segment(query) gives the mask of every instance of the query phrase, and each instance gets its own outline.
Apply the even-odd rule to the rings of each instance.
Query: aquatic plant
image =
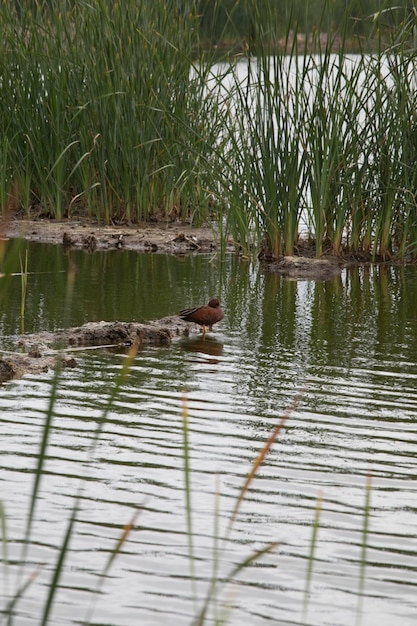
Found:
[[[138,3],[131,0],[121,3],[104,0],[72,3],[65,0],[57,0],[52,3],[37,3],[31,10],[19,2],[2,4],[0,11],[3,45],[0,55],[2,139],[0,149],[2,164],[2,209],[9,202],[28,211],[31,207],[59,218],[66,214],[69,206],[105,221],[123,218],[139,221],[155,214],[165,216],[174,211],[185,218],[189,204],[198,209],[205,195],[198,186],[198,173],[185,148],[188,139],[180,137],[181,126],[172,126],[172,116],[192,120],[197,126],[201,123],[192,93],[191,61],[196,39],[194,2],[187,2],[182,9],[177,3]]]
[[[230,166],[224,180],[233,179],[235,170],[240,173],[240,194],[226,182],[222,190],[230,208],[229,219],[240,225],[247,223],[246,233],[239,229],[240,243],[246,249],[252,245],[254,229],[263,245],[265,255],[276,257],[283,253],[292,254],[297,245],[299,232],[303,229],[314,242],[317,257],[330,247],[334,252],[388,259],[393,257],[415,259],[415,190],[414,169],[410,166],[415,150],[415,124],[416,90],[415,57],[417,49],[411,45],[412,26],[409,21],[394,33],[396,45],[389,47],[381,39],[375,53],[348,54],[346,31],[330,34],[322,41],[319,30],[309,43],[300,48],[296,34],[288,32],[285,42],[286,55],[273,55],[271,31],[278,33],[278,21],[271,10],[268,19],[257,18],[255,1],[252,6],[260,37],[246,55],[246,80],[235,81],[231,90],[235,103],[233,114],[238,124],[229,123],[231,151],[226,161]],[[242,219],[241,212],[251,216],[245,223]],[[266,22],[268,30],[261,30]]]
[[[290,415],[300,401],[301,394],[297,394],[294,400],[287,409],[256,457],[239,492],[229,518],[223,537],[219,536],[218,522],[219,518],[219,486],[216,490],[216,504],[214,513],[213,554],[213,573],[202,606],[196,610],[196,617],[193,623],[196,626],[202,626],[205,622],[211,609],[215,615],[219,613],[218,599],[219,587],[223,590],[230,582],[234,580],[241,570],[279,546],[279,542],[272,542],[250,554],[237,563],[228,574],[220,579],[219,570],[219,565],[221,550],[229,540],[238,512],[247,492],[255,477],[258,470],[272,446],[283,429]],[[188,414],[186,396],[184,396],[182,413],[183,421],[184,445],[184,477],[186,504],[187,530],[189,550],[189,557],[193,590],[194,604],[198,604],[195,579],[192,518],[193,514],[191,480],[191,472],[189,455]]]
[[[23,262],[22,256],[19,253],[19,258],[21,273],[20,271],[21,281],[21,308],[20,312],[21,322],[21,332],[24,332],[24,323],[26,300],[27,291],[28,275],[28,249],[26,249],[25,257]]]
[[[301,230],[314,244],[317,257],[327,250],[373,259],[415,260],[417,253],[416,185],[415,169],[417,96],[415,66],[417,51],[412,14],[398,7],[369,16],[367,23],[368,39],[352,39],[352,26],[347,20],[334,30],[329,2],[325,6],[310,37],[303,37],[289,12],[284,37],[282,17],[271,0],[245,2],[245,20],[237,25],[239,0],[224,17],[223,30],[219,34],[217,17],[221,4],[214,3],[203,30],[207,37],[212,19],[212,37],[204,39],[199,29],[201,2],[158,2],[153,3],[55,0],[28,5],[19,2],[1,3],[0,12],[3,45],[0,54],[0,209],[61,217],[79,215],[92,216],[101,222],[177,219],[197,224],[207,221],[218,229],[222,247],[229,236],[246,255],[260,251],[272,257],[296,252]],[[218,64],[218,49],[206,45],[214,37],[235,33],[235,43]],[[248,29],[246,37],[241,35],[244,22]],[[353,56],[348,52],[354,47],[359,52]]]

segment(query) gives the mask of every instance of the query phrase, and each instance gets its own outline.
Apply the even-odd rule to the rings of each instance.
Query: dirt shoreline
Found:
[[[220,238],[214,227],[205,226],[197,227],[176,223],[161,223],[140,225],[102,226],[91,220],[86,219],[68,220],[51,220],[46,218],[34,220],[22,219],[11,220],[2,229],[0,221],[0,237],[13,238],[20,237],[32,242],[62,245],[68,249],[83,249],[89,252],[111,250],[127,250],[139,252],[181,255],[209,253],[215,254],[220,247]],[[339,258],[329,253],[318,259],[313,256],[311,247],[306,246],[304,251],[301,246],[299,256],[284,256],[276,261],[260,255],[259,260],[264,270],[278,273],[283,276],[294,279],[306,279],[329,280],[339,275],[345,266],[356,263],[355,261]],[[230,237],[224,250],[229,254],[238,252],[238,247]]]
[[[0,350],[0,383],[29,373],[36,374],[44,373],[56,366],[59,360],[62,367],[73,367],[77,366],[76,352],[93,348],[114,348],[127,351],[132,346],[152,345],[157,346],[169,345],[174,338],[187,337],[190,332],[198,332],[200,327],[185,322],[175,315],[145,324],[126,322],[90,322],[80,327],[59,330],[55,333],[44,332],[17,336],[15,352]],[[140,252],[173,254],[178,255],[198,253],[215,253],[218,245],[218,239],[214,230],[207,226],[198,228],[180,224],[158,224],[111,226],[101,226],[90,220],[11,219],[0,223],[0,239],[22,238],[31,242],[63,245],[67,248],[83,249],[89,252],[111,250],[128,250]],[[234,251],[233,243],[229,242],[227,248],[229,252]]]
[[[2,235],[7,238],[23,238],[29,241],[40,243],[61,244],[68,248],[83,249],[89,251],[118,249],[145,252],[176,254],[205,253],[215,252],[219,245],[219,239],[215,230],[206,225],[198,228],[176,223],[163,223],[140,225],[102,226],[91,220],[84,219],[70,220],[54,220],[46,219],[30,220],[26,219],[22,220],[14,219],[5,224]],[[228,253],[234,251],[233,241],[228,241],[227,246]]]

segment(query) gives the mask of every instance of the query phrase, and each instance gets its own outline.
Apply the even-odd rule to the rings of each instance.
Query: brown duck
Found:
[[[213,325],[223,319],[224,315],[224,311],[220,307],[220,303],[217,298],[213,298],[205,305],[180,311],[179,317],[185,321],[195,323],[203,327],[203,339],[205,339],[206,331],[207,326],[211,331]]]

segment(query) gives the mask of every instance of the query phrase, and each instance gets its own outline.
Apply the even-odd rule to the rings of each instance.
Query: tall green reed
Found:
[[[417,226],[415,216],[416,179],[414,174],[416,89],[415,62],[417,52],[413,14],[396,9],[398,19],[385,26],[387,13],[380,11],[369,22],[375,26],[367,41],[357,40],[358,54],[349,56],[352,29],[348,20],[333,32],[329,2],[317,18],[317,30],[306,38],[297,28],[297,16],[289,14],[284,35],[282,17],[272,1],[245,3],[246,38],[242,38],[242,24],[235,24],[242,2],[233,2],[223,30],[224,38],[234,32],[236,45],[220,64],[216,64],[218,51],[205,45],[199,31],[199,11],[205,5],[194,1],[154,3],[55,0],[37,3],[32,11],[22,3],[1,3],[0,12],[3,43],[0,53],[0,201],[2,211],[11,206],[30,214],[35,209],[59,218],[80,213],[108,223],[122,219],[134,221],[177,218],[197,224],[207,221],[217,226],[223,246],[230,236],[245,253],[263,251],[273,257],[297,251],[299,232],[307,229],[318,257],[330,248],[336,255],[344,253],[375,259],[416,259]],[[221,6],[216,2],[209,8],[214,22]]]
[[[365,586],[365,579],[367,560],[367,553],[369,537],[369,528],[371,508],[372,475],[370,471],[367,477],[365,499],[364,507],[363,524],[361,544],[360,572],[358,594],[358,602],[356,616],[356,626],[360,626],[362,619],[362,609]]]
[[[312,534],[310,544],[310,549],[308,557],[308,564],[307,568],[305,589],[303,602],[302,619],[302,624],[306,623],[311,587],[317,544],[318,534],[320,523],[321,511],[322,513],[323,497],[321,492],[317,499],[317,500],[313,522],[312,527]]]
[[[314,243],[317,257],[330,248],[335,254],[350,254],[385,259],[396,255],[402,259],[415,253],[415,228],[414,211],[415,185],[410,164],[413,155],[416,99],[414,61],[416,50],[410,46],[410,24],[401,23],[401,46],[397,27],[395,53],[388,49],[388,39],[369,42],[368,47],[354,56],[348,54],[347,27],[322,37],[323,23],[312,38],[299,43],[298,32],[288,31],[281,45],[286,54],[276,53],[276,43],[281,24],[269,3],[263,16],[264,3],[252,2],[251,10],[257,36],[241,60],[239,73],[232,65],[229,74],[229,94],[233,103],[227,125],[229,149],[222,170],[222,192],[227,208],[229,231],[236,233],[239,244],[245,249],[263,247],[266,256],[277,257],[281,254],[292,254],[297,245],[300,228],[305,227]],[[246,78],[242,78],[242,62],[246,62]]]
[[[28,249],[26,249],[24,260],[24,262],[21,255],[19,255],[21,282],[21,307],[20,311],[21,325],[21,332],[24,333],[24,323],[26,303],[27,290],[28,280]]]
[[[191,200],[198,207],[205,199],[198,186],[198,177],[183,146],[189,143],[180,137],[181,128],[168,123],[168,114],[189,119],[198,116],[191,93],[193,89],[190,73],[196,42],[197,15],[194,1],[187,2],[180,8],[177,2],[163,3],[111,2],[107,0],[74,3],[57,0],[50,5],[42,2],[33,13],[15,3],[4,3],[0,11],[4,44],[0,56],[2,83],[2,120],[3,152],[8,164],[8,179],[4,181],[3,191],[14,184],[16,194],[21,180],[30,181],[32,205],[39,205],[54,216],[62,217],[75,197],[79,207],[108,222],[113,218],[145,219],[158,212],[165,217],[172,211],[186,217]]]

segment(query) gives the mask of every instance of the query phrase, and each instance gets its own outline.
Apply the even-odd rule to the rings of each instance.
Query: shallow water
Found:
[[[303,624],[303,610],[314,518],[319,497],[322,502],[305,623],[316,626],[361,624],[370,625],[414,624],[417,611],[417,428],[417,316],[417,270],[413,268],[350,269],[333,282],[287,281],[233,257],[222,263],[207,256],[179,258],[114,251],[94,254],[72,251],[66,257],[60,247],[30,245],[25,327],[28,332],[81,324],[89,320],[142,320],[158,318],[218,295],[225,306],[226,316],[204,343],[198,334],[174,342],[170,348],[146,348],[138,354],[110,407],[111,394],[125,361],[122,354],[105,351],[77,354],[78,367],[64,370],[60,376],[45,470],[42,476],[30,546],[25,556],[22,552],[29,503],[44,422],[53,383],[53,373],[11,382],[0,387],[0,498],[6,508],[9,566],[0,570],[0,606],[3,610],[7,599],[35,570],[38,574],[17,605],[15,624],[39,625],[44,601],[77,490],[82,488],[80,508],[50,624],[80,624],[89,618],[93,624],[191,624],[201,608],[215,567],[220,577],[227,577],[235,565],[270,542],[280,542],[276,549],[239,572],[230,584],[220,585],[216,600],[218,617],[226,610],[231,625]],[[240,489],[259,451],[298,393],[302,396],[259,471],[240,508],[228,540],[215,546],[214,535],[223,536]],[[193,598],[185,509],[182,412],[185,397],[188,412],[196,587]],[[4,344],[11,346],[20,326],[20,277],[1,283],[0,326]],[[108,572],[101,576],[124,528],[138,511],[133,528]],[[370,487],[369,529],[365,555],[366,567],[362,570],[367,483]],[[72,298],[66,299],[68,268],[76,269]],[[103,427],[95,445],[98,425]]]

